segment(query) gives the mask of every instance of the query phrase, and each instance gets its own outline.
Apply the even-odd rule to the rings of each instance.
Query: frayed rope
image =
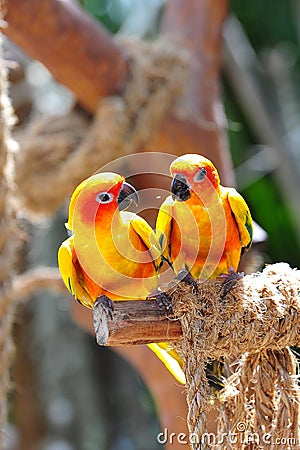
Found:
[[[164,41],[148,43],[132,38],[118,39],[128,59],[129,71],[127,82],[122,95],[103,98],[99,103],[99,107],[93,118],[88,118],[85,114],[75,111],[64,117],[47,117],[35,119],[19,137],[22,149],[16,158],[16,174],[17,196],[23,207],[33,215],[51,215],[72,193],[75,187],[83,180],[109,162],[122,156],[141,150],[151,137],[184,89],[186,78],[186,54]]]
[[[173,312],[180,319],[183,332],[183,340],[175,346],[185,362],[185,372],[187,381],[188,425],[190,434],[199,438],[191,445],[194,450],[209,448],[220,449],[240,449],[248,448],[247,436],[256,436],[260,446],[250,448],[270,448],[270,442],[264,442],[263,436],[270,433],[278,449],[299,448],[299,392],[296,376],[296,360],[288,346],[300,345],[300,271],[291,269],[285,262],[268,266],[259,274],[246,275],[222,300],[220,296],[222,289],[222,280],[209,280],[203,283],[198,283],[198,293],[191,287],[182,282],[169,289],[173,299]],[[224,361],[228,363],[235,361],[235,370],[224,382],[225,386],[217,400],[221,411],[218,426],[218,437],[214,443],[205,441],[206,431],[206,415],[212,406],[211,395],[205,372],[206,364],[213,360]],[[233,435],[237,436],[236,440],[230,439]]]

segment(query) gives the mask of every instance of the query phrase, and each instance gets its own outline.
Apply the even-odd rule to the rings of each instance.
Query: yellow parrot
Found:
[[[64,283],[74,298],[86,307],[93,308],[96,301],[100,301],[104,308],[111,313],[112,300],[145,299],[151,290],[156,288],[158,283],[157,273],[161,262],[161,254],[152,229],[144,219],[131,212],[123,211],[130,205],[131,201],[138,203],[138,195],[135,189],[120,175],[113,173],[107,172],[94,175],[83,181],[75,190],[70,201],[68,221],[66,227],[74,234],[62,243],[58,251],[58,264]],[[167,343],[149,345],[179,382],[184,383],[185,379],[179,356]]]
[[[170,171],[172,176],[171,193],[160,207],[156,224],[157,236],[160,244],[163,249],[163,256],[172,266],[176,274],[182,271],[186,271],[195,279],[203,280],[216,277],[223,274],[228,274],[227,287],[238,278],[236,273],[242,252],[250,248],[252,241],[252,219],[248,206],[242,197],[234,188],[224,187],[220,184],[218,172],[210,160],[197,154],[186,154],[175,159],[170,166]]]
[[[197,291],[196,279],[204,280],[221,275],[224,279],[220,299],[224,298],[235,283],[243,274],[236,273],[242,252],[250,248],[252,241],[252,218],[247,205],[241,195],[233,188],[221,186],[218,173],[212,162],[206,158],[197,154],[186,154],[175,159],[170,166],[170,171],[172,176],[171,191],[172,195],[168,196],[161,206],[158,215],[156,225],[156,234],[162,250],[163,257],[171,266],[179,279],[191,283]],[[216,393],[223,386],[221,380],[223,373],[222,364],[214,360],[207,368],[207,376],[210,381],[212,393]],[[171,307],[171,298],[166,294],[158,294],[156,302],[162,306]]]

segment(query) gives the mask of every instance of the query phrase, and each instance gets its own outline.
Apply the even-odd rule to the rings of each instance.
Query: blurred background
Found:
[[[300,266],[300,65],[300,3],[296,0],[251,0],[232,0],[224,32],[222,79],[222,92],[227,122],[227,135],[239,190],[248,202],[254,218],[264,231],[258,257],[260,265],[286,260],[293,268]],[[163,447],[156,442],[156,435],[161,430],[155,402],[140,376],[128,363],[111,350],[97,347],[93,338],[77,327],[70,318],[70,298],[47,292],[38,292],[27,304],[20,307],[15,328],[16,356],[12,376],[14,387],[10,401],[10,424],[7,436],[6,450],[98,450],[149,450]],[[20,67],[12,66],[10,70],[10,93],[19,121],[16,130],[16,136],[32,117],[37,115],[66,114],[74,103],[72,93],[54,81],[48,71],[41,63],[31,60],[18,48],[6,39],[5,44],[6,59],[18,61]],[[165,3],[161,0],[81,0],[80,4],[112,33],[128,34],[150,39],[155,39]],[[32,226],[23,219],[28,236],[24,257],[24,266],[32,267],[42,264],[56,266],[57,248],[65,238],[66,208],[62,208],[52,220],[43,220]]]

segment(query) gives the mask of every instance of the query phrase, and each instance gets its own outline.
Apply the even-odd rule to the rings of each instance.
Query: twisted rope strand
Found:
[[[217,445],[208,448],[241,450],[249,448],[249,439],[252,439],[252,448],[270,448],[270,443],[264,442],[263,436],[270,432],[274,438],[279,437],[281,444],[275,448],[299,448],[298,432],[299,418],[299,391],[295,376],[296,372],[295,359],[287,346],[300,344],[300,271],[292,270],[285,262],[266,267],[260,275],[256,274],[248,275],[236,285],[223,301],[220,297],[221,282],[210,280],[198,284],[199,295],[194,294],[191,286],[180,282],[172,293],[174,314],[180,318],[183,332],[183,340],[175,346],[185,361],[187,383],[188,421],[190,433],[198,434],[197,442],[201,442],[201,438],[206,431],[206,414],[211,406],[204,369],[207,362],[211,360],[239,360],[238,368],[225,382],[225,388],[220,394],[221,412],[218,437],[224,433],[227,437],[223,443],[218,439]],[[237,440],[230,440],[230,433],[237,433]],[[192,442],[192,449],[206,448]],[[292,443],[287,446],[288,439]]]
[[[181,50],[172,46],[167,42],[148,43],[131,38],[122,38],[119,42],[128,58],[130,74],[122,95],[103,98],[94,117],[90,119],[81,112],[73,111],[66,117],[55,117],[39,118],[30,125],[20,137],[22,144],[22,152],[16,157],[16,173],[17,195],[23,206],[34,215],[51,215],[72,193],[75,187],[83,180],[112,160],[138,151],[149,141],[154,131],[158,127],[165,115],[169,111],[184,88],[186,75],[186,57]]]
[[[11,163],[11,155],[12,143],[10,133],[14,120],[11,106],[7,93],[7,71],[3,64],[2,51],[2,38],[0,35],[0,218],[0,286],[0,432],[0,448],[3,448],[4,438],[4,433],[7,417],[7,406],[6,399],[9,388],[9,370],[13,349],[11,334],[15,306],[13,302],[11,293],[15,262],[17,241],[15,233],[16,225],[14,213],[10,205],[11,193],[11,183],[8,168]]]

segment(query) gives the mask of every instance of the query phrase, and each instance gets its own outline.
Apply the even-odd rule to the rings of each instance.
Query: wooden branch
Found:
[[[186,49],[190,56],[189,66],[190,70],[185,91],[178,101],[176,110],[167,115],[160,128],[147,147],[147,151],[160,151],[178,155],[184,153],[183,149],[202,154],[213,160],[219,171],[223,184],[228,185],[234,185],[235,181],[224,127],[226,122],[220,94],[220,70],[222,58],[222,31],[228,8],[228,0],[217,1],[213,0],[173,0],[167,2],[162,20],[161,35],[171,41]]]
[[[173,0],[167,3],[165,13],[163,17],[161,31],[164,36],[188,50],[191,56],[191,76],[187,88],[180,102],[184,103],[193,104],[198,110],[202,112],[202,120],[214,122],[216,119],[216,113],[213,109],[216,101],[219,101],[219,81],[222,56],[222,31],[228,8],[228,0],[222,0],[217,2],[213,0]],[[190,118],[192,118],[192,112],[190,112]]]
[[[225,300],[220,297],[222,290],[222,279],[210,280],[198,283],[198,295],[191,294],[192,287],[182,283],[178,283],[172,288],[173,310],[190,327],[192,320],[189,316],[194,308],[195,316],[199,317],[197,325],[200,330],[201,338],[207,342],[212,341],[212,346],[208,348],[208,354],[213,358],[218,359],[222,355],[231,357],[235,354],[239,354],[247,352],[253,353],[268,348],[282,348],[289,345],[298,345],[300,341],[299,335],[300,331],[300,303],[298,298],[300,289],[300,272],[292,269],[285,263],[278,263],[266,267],[262,273],[247,275],[230,291]],[[115,309],[111,320],[100,305],[94,308],[94,326],[98,345],[134,345],[142,343],[161,342],[179,342],[182,337],[182,331],[180,323],[172,314],[168,316],[165,310],[159,307],[155,301],[137,301],[131,300],[114,302]]]
[[[117,92],[126,76],[127,70],[127,63],[123,55],[106,30],[74,2],[54,0],[8,0],[6,6],[6,12],[4,19],[8,25],[3,29],[4,33],[32,57],[42,62],[49,70],[57,81],[71,89],[81,104],[90,111],[94,112],[101,97]]]
[[[94,325],[98,345],[120,346],[123,345],[136,345],[166,341],[170,341],[174,342],[179,340],[182,334],[180,322],[171,315],[167,313],[165,309],[159,307],[155,301],[151,301],[143,300],[141,301],[135,300],[127,301],[118,301],[114,302],[114,310],[111,319],[104,311],[101,304],[96,305],[93,311]]]
[[[213,0],[172,0],[167,3],[162,23],[161,34],[189,51],[191,56],[190,73],[187,89],[177,104],[182,115],[170,113],[147,147],[148,151],[161,151],[178,155],[186,148],[191,152],[200,152],[213,159],[218,168],[224,184],[233,185],[234,181],[231,162],[227,150],[226,138],[223,130],[225,121],[219,96],[219,72],[221,61],[222,27],[227,13],[228,0],[217,2]],[[4,18],[8,26],[2,31],[32,57],[41,61],[58,81],[71,89],[81,104],[90,112],[94,112],[101,97],[117,92],[126,79],[127,71],[127,62],[121,51],[104,28],[78,6],[71,1],[47,0],[8,0],[6,7],[7,11]]]

